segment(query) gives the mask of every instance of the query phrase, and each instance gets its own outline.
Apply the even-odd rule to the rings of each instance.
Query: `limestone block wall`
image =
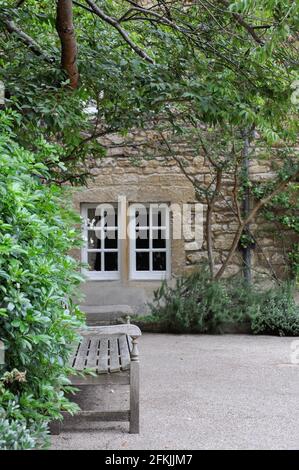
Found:
[[[81,203],[91,202],[96,203],[106,202],[111,203],[117,202],[118,196],[125,195],[129,203],[142,202],[146,203],[157,202],[165,202],[171,204],[194,204],[198,201],[191,181],[186,177],[186,172],[206,186],[212,179],[210,166],[203,155],[199,155],[190,144],[177,141],[174,148],[176,157],[183,157],[188,163],[184,173],[176,160],[166,155],[154,131],[135,131],[125,138],[114,134],[100,141],[107,149],[107,156],[94,163],[92,170],[93,177],[89,180],[87,186],[76,191],[74,195],[74,204],[79,212]],[[294,241],[287,232],[258,216],[251,224],[250,228],[256,240],[256,245],[252,252],[252,266],[254,275],[268,279],[288,276],[288,249]],[[235,212],[232,207],[233,175],[226,175],[220,197],[216,201],[212,221],[212,233],[215,270],[218,270],[228,254],[236,230],[238,226]],[[207,248],[205,238],[202,244],[198,244],[193,235],[194,223],[194,209],[191,213],[191,230],[184,235],[183,240],[171,240],[171,274],[176,275],[193,270],[198,263],[207,259]],[[135,307],[139,310],[159,283],[155,282],[130,281],[128,274],[128,260],[124,256],[122,268],[122,279],[118,281],[110,281],[101,285],[109,287],[109,297],[114,296],[123,303],[133,304],[133,297],[137,298]],[[257,160],[252,163],[250,169],[250,178],[254,181],[264,181],[274,176],[271,166]],[[88,282],[84,289],[88,294],[86,302],[91,305],[97,303],[111,303],[104,291],[100,296],[98,287],[91,288],[92,283]],[[226,272],[226,276],[237,274],[242,270],[242,252],[237,250]],[[204,222],[207,207],[203,204]],[[130,294],[127,300],[125,292]],[[278,230],[281,237],[276,237]]]
[[[107,147],[107,157],[102,160],[94,170],[95,174],[110,174],[113,167],[114,179],[117,174],[124,174],[123,184],[144,185],[141,177],[150,176],[152,181],[164,188],[168,187],[170,191],[178,185],[189,187],[188,197],[181,197],[182,202],[196,203],[196,199],[193,187],[181,170],[177,162],[173,158],[164,156],[158,137],[154,131],[135,131],[126,140],[114,135],[104,140]],[[253,268],[258,273],[271,276],[275,273],[279,278],[288,275],[288,258],[287,253],[291,245],[296,241],[291,232],[266,220],[260,214],[249,227],[256,239],[256,246],[252,253]],[[212,230],[216,270],[224,260],[227,255],[238,225],[236,215],[232,207],[233,175],[228,175],[224,178],[222,192],[215,205],[215,210],[213,216]],[[199,155],[190,143],[176,141],[172,151],[175,150],[177,158],[183,157],[191,164],[185,167],[186,172],[204,185],[208,185],[213,177],[209,163],[203,155]],[[249,172],[251,181],[255,183],[262,182],[275,178],[272,163],[256,158],[250,165]],[[193,239],[185,239],[185,268],[207,257],[206,243],[199,250]],[[232,274],[238,272],[243,263],[241,254],[237,253],[227,273]],[[136,146],[125,146],[128,141],[136,143]],[[207,207],[204,203],[204,215]],[[147,144],[152,141],[152,145]]]

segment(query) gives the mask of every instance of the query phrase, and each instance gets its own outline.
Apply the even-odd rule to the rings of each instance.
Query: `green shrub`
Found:
[[[48,431],[46,422],[28,422],[24,419],[7,419],[5,410],[0,408],[0,450],[21,450],[42,449],[48,445]],[[16,406],[14,402],[11,402],[9,408],[15,408]]]
[[[143,321],[158,323],[162,330],[171,332],[184,333],[191,332],[195,333],[214,332],[219,332],[221,327],[225,323],[242,323],[246,318],[247,305],[252,293],[250,289],[245,289],[241,280],[236,280],[230,283],[212,280],[206,266],[202,266],[199,270],[188,276],[183,276],[176,279],[175,286],[172,287],[165,282],[162,283],[160,288],[154,293],[154,301],[150,306],[152,314],[142,319]]]
[[[59,417],[62,409],[74,411],[74,405],[70,403],[64,395],[69,385],[67,377],[69,371],[67,364],[71,345],[76,337],[75,328],[81,324],[82,314],[71,300],[81,279],[76,261],[68,254],[69,250],[80,244],[79,237],[73,227],[79,220],[69,208],[66,191],[53,184],[44,184],[49,178],[48,169],[43,162],[54,159],[53,163],[59,164],[55,147],[40,141],[37,155],[26,151],[14,142],[10,129],[10,116],[1,112],[0,121],[0,337],[5,343],[5,364],[7,373],[2,376],[0,392],[0,407],[6,414],[2,430],[10,422],[20,421],[21,427],[15,422],[15,431],[21,430],[24,422],[28,424],[26,428],[30,434],[29,422],[42,423]],[[9,405],[12,401],[16,403],[18,409],[11,409]]]
[[[258,334],[276,334],[282,336],[299,336],[299,306],[295,305],[293,287],[291,284],[285,284],[280,287],[268,291],[259,295],[259,302],[255,306],[250,308],[251,326],[253,333]]]
[[[237,327],[248,323],[248,331],[259,334],[299,335],[299,307],[295,305],[292,284],[284,284],[266,291],[260,291],[257,286],[246,284],[244,280],[233,278],[218,281],[211,279],[208,270],[205,266],[201,266],[197,271],[188,276],[179,277],[173,287],[164,282],[154,294],[154,302],[150,305],[151,314],[140,319],[141,323],[154,324],[161,331],[179,333],[221,333],[224,325]]]

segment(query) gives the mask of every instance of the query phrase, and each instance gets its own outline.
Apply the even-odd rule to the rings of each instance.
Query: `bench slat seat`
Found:
[[[79,343],[74,347],[74,351],[70,361],[71,367],[77,371],[82,372],[86,369],[91,369],[96,373],[100,374],[107,373],[113,373],[130,369],[131,358],[129,346],[126,335],[112,335],[108,336],[91,334],[90,336],[85,335]]]

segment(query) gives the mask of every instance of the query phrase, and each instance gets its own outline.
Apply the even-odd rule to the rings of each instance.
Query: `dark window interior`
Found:
[[[148,229],[146,230],[136,230],[136,248],[139,249],[148,249],[149,247],[149,231]]]
[[[117,230],[106,230],[104,234],[105,236],[104,247],[107,249],[117,249],[118,243],[118,239]]]
[[[136,252],[136,270],[139,271],[148,271],[150,267],[149,261],[149,257],[150,253],[148,252]]]
[[[95,252],[89,252],[88,255],[88,262],[90,269],[90,270],[97,271],[101,271],[101,253],[99,252],[93,253]]]
[[[105,271],[117,271],[118,269],[118,253],[116,252],[106,252],[104,253],[105,267]]]
[[[152,234],[153,239],[152,243],[153,248],[166,248],[165,230],[153,230],[153,236]]]
[[[165,271],[166,269],[166,252],[154,252],[153,255],[153,270],[156,271]]]

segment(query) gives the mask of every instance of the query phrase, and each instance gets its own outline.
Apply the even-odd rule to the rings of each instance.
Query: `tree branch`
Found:
[[[254,28],[245,21],[242,16],[238,13],[233,12],[232,15],[239,24],[245,28],[252,37],[258,44],[263,45],[264,45],[264,43],[256,33],[255,30],[257,28]],[[227,7],[229,7],[230,4],[228,0],[219,0],[220,2],[221,3]]]
[[[146,52],[141,49],[138,45],[133,42],[126,31],[121,27],[119,23],[116,19],[109,16],[102,10],[91,0],[86,0],[86,1],[94,13],[95,14],[104,21],[112,26],[116,29],[131,48],[142,58],[153,65],[154,60],[146,54]]]
[[[17,39],[25,45],[36,55],[40,57],[45,61],[50,64],[54,63],[54,58],[50,57],[46,54],[44,52],[36,41],[31,37],[23,31],[10,19],[2,17],[0,20],[4,25],[6,29],[10,34],[14,34]]]
[[[159,23],[167,25],[178,31],[182,33],[186,33],[188,31],[185,29],[180,27],[175,23],[164,16],[153,11],[139,6],[133,6],[135,7],[131,8],[118,20],[119,22],[127,20],[133,20],[137,18],[131,17],[127,17],[130,12],[137,12],[142,13],[146,15],[150,15],[150,18],[143,17],[145,18],[138,17],[138,19],[142,19],[152,21],[154,20],[159,22]],[[195,31],[193,31],[190,27],[190,33]]]
[[[99,132],[94,132],[81,140],[81,142],[73,148],[71,152],[65,157],[63,158],[63,162],[68,162],[76,159],[77,158],[77,154],[84,145],[89,142],[98,138],[112,133],[117,132],[118,128],[110,128]]]
[[[73,4],[93,14],[94,13],[93,10],[86,6],[74,0],[73,0]]]

